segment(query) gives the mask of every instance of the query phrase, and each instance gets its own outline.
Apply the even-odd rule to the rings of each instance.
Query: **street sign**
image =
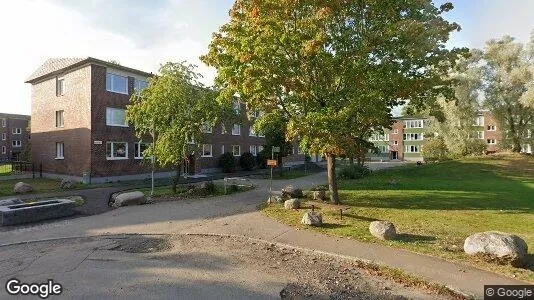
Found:
[[[267,166],[276,167],[277,165],[277,160],[267,160]]]
[[[272,151],[275,153],[279,153],[281,151],[280,147],[272,147]]]

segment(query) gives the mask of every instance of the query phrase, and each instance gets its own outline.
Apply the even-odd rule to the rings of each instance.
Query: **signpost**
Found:
[[[273,174],[273,170],[277,165],[278,161],[274,159],[274,154],[275,152],[278,153],[280,152],[280,147],[272,147],[272,155],[270,160],[267,160],[267,166],[269,166],[271,170],[270,171],[270,180],[269,199],[273,198],[272,197],[272,186]]]

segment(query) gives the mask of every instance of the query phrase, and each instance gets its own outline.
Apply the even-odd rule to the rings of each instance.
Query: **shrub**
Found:
[[[232,153],[228,152],[223,154],[222,154],[219,159],[219,165],[224,173],[230,173],[235,171],[236,163],[236,161]]]
[[[244,152],[239,159],[239,164],[242,169],[246,171],[250,171],[254,168],[255,164],[255,157],[249,152]]]
[[[266,163],[269,158],[271,157],[269,152],[264,149],[265,150],[260,151],[256,157],[256,164],[259,168],[264,169],[267,167]]]
[[[202,184],[202,188],[205,189],[206,192],[211,195],[216,193],[217,189],[216,185],[211,181],[209,181]]]
[[[448,159],[449,155],[449,151],[442,137],[438,137],[427,140],[422,148],[421,153],[425,161],[439,161]]]
[[[360,179],[364,177],[369,175],[371,172],[367,166],[363,166],[355,164],[353,164],[342,168],[338,173],[338,178],[343,179]]]

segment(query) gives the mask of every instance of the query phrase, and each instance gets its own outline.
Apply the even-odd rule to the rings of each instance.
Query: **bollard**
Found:
[[[343,220],[343,210],[341,209],[339,209],[340,213],[340,220]]]

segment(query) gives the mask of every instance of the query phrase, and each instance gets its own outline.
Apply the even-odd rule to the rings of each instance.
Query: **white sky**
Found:
[[[93,57],[105,60],[116,60],[123,65],[155,73],[162,62],[186,60],[200,66],[199,71],[204,74],[206,83],[210,85],[216,72],[202,65],[197,57],[205,53],[212,33],[227,20],[227,13],[233,0],[85,0],[81,1],[57,0],[19,0],[3,2],[0,12],[0,35],[2,42],[0,61],[3,70],[0,74],[2,93],[0,100],[0,112],[30,114],[30,85],[24,83],[25,79],[49,57]],[[508,34],[525,42],[534,26],[534,0],[455,0],[458,10],[450,15],[451,19],[461,24],[464,29],[461,33],[454,34],[451,44],[457,46],[482,47],[485,40]]]

